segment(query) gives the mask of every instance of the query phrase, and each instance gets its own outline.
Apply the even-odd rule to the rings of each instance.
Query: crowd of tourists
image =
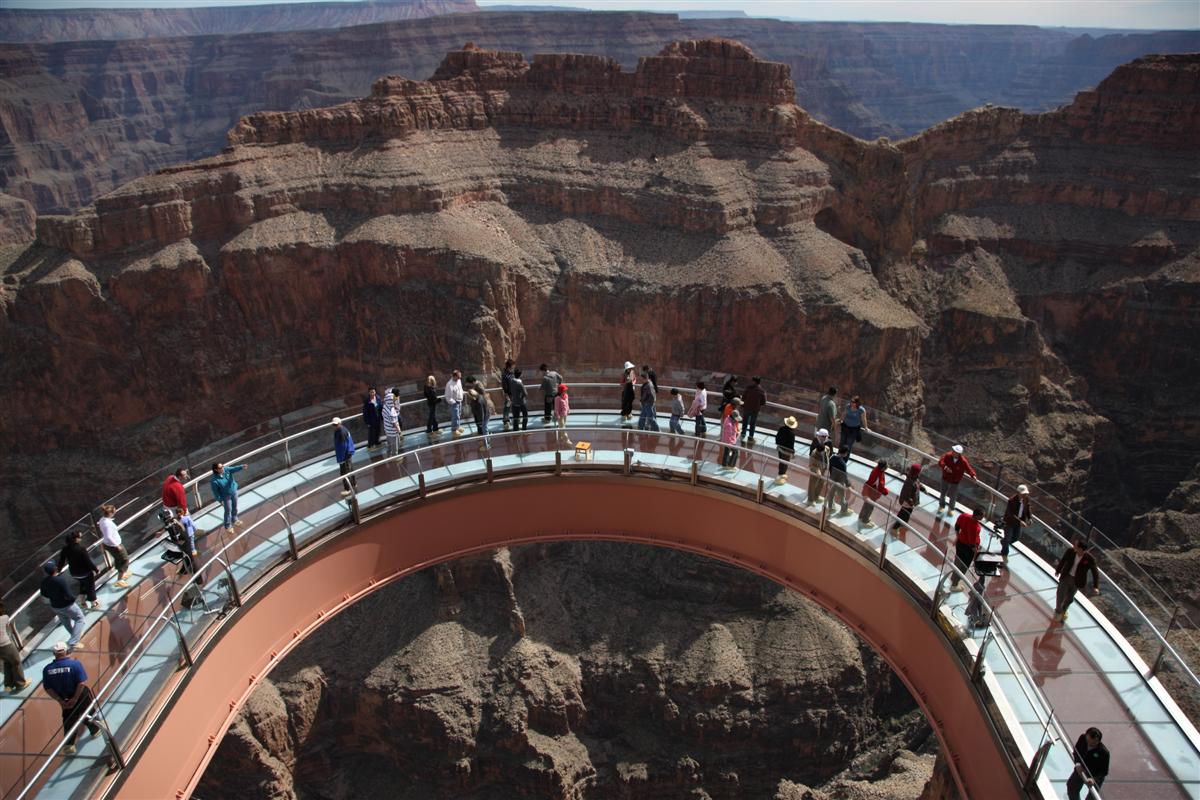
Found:
[[[815,423],[804,446],[798,435],[801,424],[795,415],[784,416],[772,439],[779,467],[774,482],[784,484],[798,448],[805,447],[808,477],[805,505],[823,504],[835,516],[851,516],[850,466],[855,448],[870,431],[868,410],[856,394],[841,406],[835,386],[818,397]],[[101,571],[76,531],[68,535],[58,558],[45,561],[41,591],[70,637],[54,646],[55,660],[46,667],[45,690],[63,706],[64,725],[71,726],[89,699],[82,664],[67,657],[79,642],[86,624],[83,611],[99,608],[95,582]],[[688,399],[678,387],[669,388],[669,434],[684,435],[683,420],[692,420],[694,437],[705,438],[710,424],[718,427],[720,470],[736,470],[740,456],[759,441],[758,420],[768,401],[762,378],[755,375],[743,388],[737,375],[728,375],[721,386],[720,398],[710,404],[707,381],[696,381]],[[484,450],[492,447],[490,423],[498,411],[484,378],[453,370],[442,385],[433,374],[424,381],[425,431],[432,442],[446,433],[455,438],[466,436],[469,418]],[[620,425],[648,432],[660,432],[658,408],[660,388],[655,369],[626,361],[619,386]],[[381,393],[369,387],[361,408],[368,450],[384,447],[387,456],[403,458],[404,429],[400,388],[392,387]],[[1100,574],[1085,541],[1077,541],[1065,551],[1054,569],[1058,582],[1054,622],[1064,622],[1077,591],[1086,589],[1089,575],[1096,593]],[[542,425],[554,429],[559,447],[569,447],[570,389],[559,370],[542,362],[534,377],[542,398]],[[937,519],[955,512],[961,485],[978,477],[961,444],[955,444],[937,459]],[[196,529],[190,513],[187,493],[188,469],[178,469],[166,478],[162,487],[163,519],[180,531],[184,556],[196,556]],[[524,371],[509,358],[499,374],[501,429],[525,431],[529,424],[529,392]],[[953,524],[955,564],[965,575],[980,553],[986,514],[979,507],[960,512]],[[237,476],[246,466],[212,463],[208,488],[222,508],[222,527],[231,533],[240,527]],[[1068,788],[1074,797],[1085,783],[1098,786],[1107,770],[1107,751],[1100,742],[1100,731],[1092,728],[1076,744],[1075,761],[1088,767],[1073,774]],[[1032,519],[1029,489],[1022,484],[1007,501],[1000,523],[1002,563]],[[859,530],[873,529],[876,505],[893,491],[887,460],[875,460],[860,490],[862,501],[857,520]],[[115,587],[128,586],[129,558],[114,520],[116,508],[104,505],[99,523],[101,542],[117,576]],[[892,530],[901,536],[920,502],[922,464],[913,462],[903,470]],[[342,476],[342,495],[351,495],[358,485],[353,469],[354,437],[340,416],[332,418],[332,450]],[[5,687],[12,692],[28,686],[0,604],[0,658],[4,662]],[[962,591],[957,572],[952,579],[951,591]],[[96,728],[94,719],[85,719],[88,729]]]

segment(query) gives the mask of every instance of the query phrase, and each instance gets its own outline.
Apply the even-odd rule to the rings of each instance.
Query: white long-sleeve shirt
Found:
[[[117,526],[111,517],[101,517],[98,524],[101,534],[101,540],[104,545],[111,547],[118,547],[122,545],[122,539],[119,533]]]
[[[445,401],[449,404],[462,404],[464,395],[461,379],[452,379],[446,383],[444,395]]]

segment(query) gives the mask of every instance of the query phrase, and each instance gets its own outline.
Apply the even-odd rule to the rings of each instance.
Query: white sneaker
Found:
[[[351,492],[350,490],[342,490],[340,494],[341,494],[342,497],[350,496]]]
[[[965,587],[961,584],[958,584],[951,587],[950,591],[954,593],[960,593],[965,591]]]

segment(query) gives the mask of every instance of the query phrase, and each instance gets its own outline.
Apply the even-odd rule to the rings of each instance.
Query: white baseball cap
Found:
[[[342,422],[341,418],[335,416],[332,420],[332,424],[336,426],[336,425],[340,425]]]
[[[816,431],[816,436],[819,438],[828,438],[829,434],[827,429],[822,428]]]
[[[1029,490],[1027,486],[1022,484],[1017,487],[1017,492],[1020,494],[1025,495],[1029,494]]]
[[[961,455],[964,451],[964,447],[960,444],[954,444],[951,449],[954,452]]]
[[[65,642],[59,641],[52,646],[52,651],[55,655],[68,653],[70,649],[69,645]]]

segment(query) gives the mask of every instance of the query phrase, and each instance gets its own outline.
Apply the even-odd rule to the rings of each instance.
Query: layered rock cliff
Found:
[[[104,491],[61,478],[158,462],[171,450],[391,375],[427,374],[455,363],[495,363],[509,353],[522,360],[617,363],[632,355],[658,363],[718,365],[811,386],[834,382],[866,396],[868,405],[916,417],[1081,504],[1119,539],[1130,516],[1159,503],[1200,457],[1195,411],[1185,402],[1198,370],[1194,350],[1198,225],[1194,177],[1198,57],[1140,58],[1062,110],[1036,116],[994,107],[972,112],[898,144],[864,142],[819,123],[792,102],[788,71],[727,40],[672,44],[628,72],[613,60],[587,56],[522,56],[470,47],[449,54],[430,82],[381,78],[368,98],[328,109],[250,115],[235,126],[224,154],[132,182],[74,217],[38,219],[38,245],[6,251],[0,402],[5,403],[6,474],[17,477],[54,469],[56,498],[81,503]],[[35,537],[54,528],[49,495],[14,491],[7,519]],[[40,398],[90,397],[88,415]],[[87,451],[87,463],[63,462],[61,450]],[[1168,452],[1154,446],[1170,433],[1180,434]]]
[[[474,0],[372,0],[368,2],[321,2],[230,5],[175,8],[90,8],[37,9],[0,8],[0,42],[47,42],[132,39],[325,29],[476,11]]]
[[[796,101],[817,119],[864,138],[911,134],[984,102],[1011,103],[1036,111],[1067,101],[1073,92],[1093,85],[1118,64],[1144,53],[1200,50],[1200,33],[1168,33],[1075,40],[1063,32],[1025,27],[794,23],[771,20],[683,20],[664,14],[492,13],[455,15],[333,30],[159,39],[151,41],[99,41],[0,45],[0,189],[33,204],[40,213],[70,213],[130,179],[169,165],[215,154],[225,142],[225,132],[241,117],[257,111],[323,107],[365,95],[379,75],[429,76],[446,51],[470,39],[488,48],[520,52],[528,58],[545,51],[604,55],[631,69],[639,57],[674,42],[721,33],[745,41],[759,56],[789,65],[796,88]],[[338,3],[366,13],[381,13],[397,7]],[[6,236],[14,241],[20,228],[13,227]]]
[[[697,557],[643,546],[592,543],[528,546],[458,561],[404,579],[349,608],[284,659],[256,691],[224,739],[197,789],[197,795],[285,798],[323,796],[608,798],[826,797],[913,800],[931,775],[935,741],[913,701],[888,668],[847,630],[804,599],[755,575]],[[524,636],[513,633],[513,618],[523,619]]]

